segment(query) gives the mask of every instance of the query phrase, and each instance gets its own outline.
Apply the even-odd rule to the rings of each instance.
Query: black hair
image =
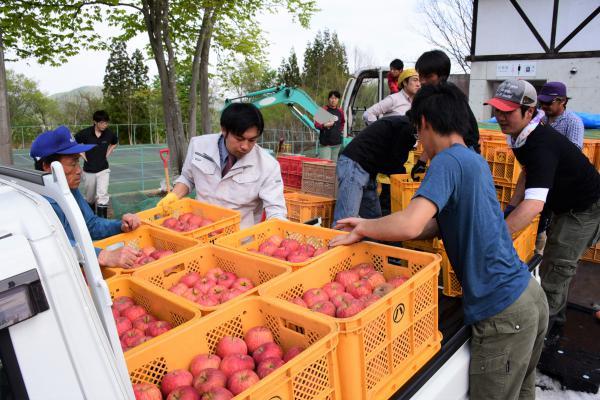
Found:
[[[417,128],[417,130],[421,128],[421,116],[431,125],[432,129],[441,135],[446,136],[454,132],[459,134],[464,138],[469,129],[470,113],[463,94],[458,87],[444,83],[437,85],[426,85],[422,86],[413,99],[410,112],[408,114],[412,124]]]
[[[537,115],[538,111],[537,107],[533,107],[526,105],[521,105],[520,108],[520,112],[521,110],[522,117],[524,117],[527,111],[531,108],[535,109],[534,110],[532,115],[532,119],[533,118]]]
[[[331,96],[335,96],[336,98],[341,99],[341,95],[339,91],[335,90],[331,90],[328,94],[327,98],[329,99]]]
[[[390,69],[404,70],[403,69],[404,65],[401,59],[394,59],[390,64]]]
[[[109,122],[109,117],[108,113],[104,110],[97,110],[99,111],[95,111],[93,115],[93,121],[97,123],[100,122]]]
[[[432,50],[422,54],[418,59],[415,65],[415,68],[420,75],[426,76],[435,73],[440,78],[442,82],[446,81],[450,74],[451,64],[449,57],[441,50]]]
[[[62,156],[61,154],[53,154],[48,156],[40,158],[39,160],[34,160],[34,167],[35,169],[40,171],[44,171],[43,166],[44,164],[48,164],[49,166],[52,162],[56,161],[60,161],[60,160]]]
[[[260,137],[264,129],[264,122],[263,117],[259,109],[254,105],[250,103],[232,103],[224,109],[221,115],[220,122],[221,127],[226,133],[230,133],[240,137],[249,129],[256,126]]]

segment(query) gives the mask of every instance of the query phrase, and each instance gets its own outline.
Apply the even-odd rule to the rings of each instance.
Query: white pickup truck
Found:
[[[2,262],[0,274],[0,358],[2,365],[0,380],[0,399],[134,399],[127,369],[110,308],[111,301],[107,285],[102,277],[90,237],[80,211],[69,190],[61,164],[54,162],[50,173],[0,166],[0,251]],[[440,296],[440,329],[444,337],[441,351],[391,398],[396,399],[468,399],[469,331],[463,324],[460,300]],[[42,196],[54,198],[67,216],[78,244],[76,248],[71,247],[63,228],[50,205]],[[80,264],[85,271],[87,286],[81,272]]]

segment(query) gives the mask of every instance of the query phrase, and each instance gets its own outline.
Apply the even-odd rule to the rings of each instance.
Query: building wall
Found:
[[[567,93],[570,98],[567,109],[575,111],[600,114],[600,57],[598,58],[557,59],[518,61],[484,61],[472,62],[471,69],[469,92],[469,100],[472,111],[478,120],[483,120],[491,118],[491,106],[483,106],[483,102],[492,97],[498,84],[506,79],[515,78],[517,73],[509,75],[498,75],[498,65],[505,66],[509,63],[516,63],[513,65],[534,66],[533,71],[518,77],[520,79],[526,79],[539,89],[545,81],[562,81],[567,87]]]

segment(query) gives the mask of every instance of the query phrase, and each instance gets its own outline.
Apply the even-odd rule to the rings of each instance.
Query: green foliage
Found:
[[[278,82],[287,86],[300,87],[302,84],[302,80],[298,63],[297,57],[294,49],[292,48],[290,52],[290,56],[286,59],[283,59],[280,66],[278,70]]]
[[[9,107],[12,125],[34,125],[43,129],[54,124],[58,118],[59,111],[57,102],[47,97],[39,90],[37,82],[26,77],[22,74],[18,74],[10,70],[7,70],[7,87]]]

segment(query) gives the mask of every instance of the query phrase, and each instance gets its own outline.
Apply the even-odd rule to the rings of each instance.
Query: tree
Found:
[[[471,0],[426,0],[420,4],[420,10],[424,17],[426,22],[422,25],[426,28],[421,33],[430,43],[448,53],[451,58],[454,59],[465,73],[470,73],[470,62],[466,60],[470,54],[471,34],[472,36],[473,4]]]
[[[113,41],[112,48],[108,59],[103,82],[103,89],[104,103],[109,114],[113,122],[131,125],[132,121],[132,113],[133,77],[133,65],[128,55],[125,42],[119,41]],[[129,129],[129,143],[132,144],[132,139],[131,132]]]
[[[289,56],[287,59],[283,59],[280,66],[278,70],[278,79],[279,83],[284,84],[288,86],[295,86],[299,87],[302,83],[301,75],[296,54],[294,49],[292,48]]]

